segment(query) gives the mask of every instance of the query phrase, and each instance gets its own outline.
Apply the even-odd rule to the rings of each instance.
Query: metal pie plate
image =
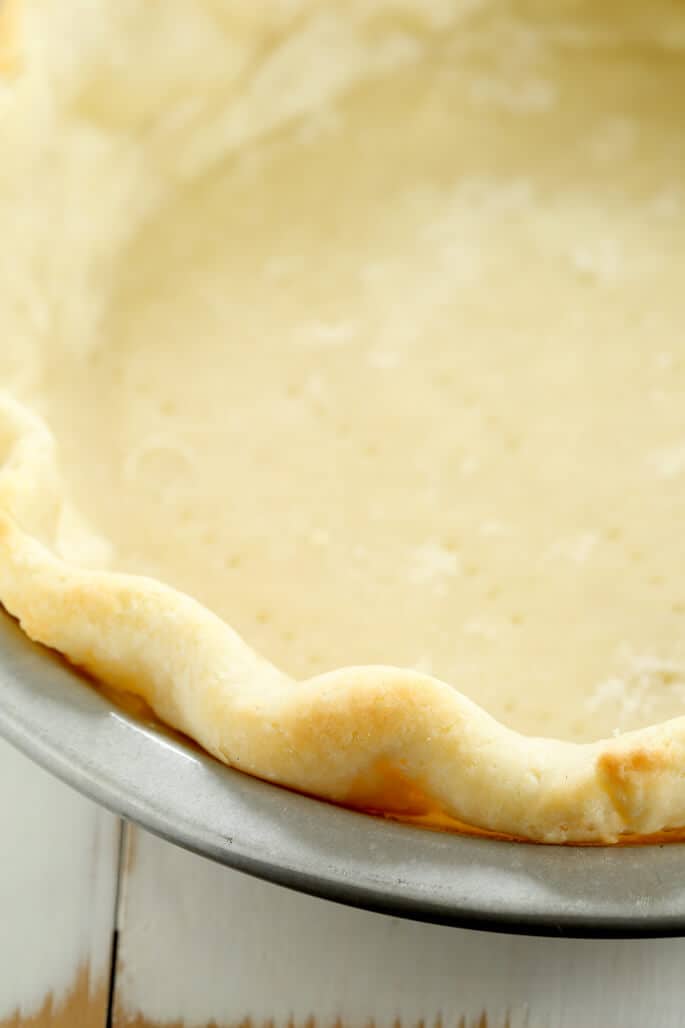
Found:
[[[345,903],[408,918],[510,932],[584,936],[685,935],[685,844],[577,848],[520,844],[434,832],[352,812],[246,776],[124,714],[49,651],[30,642],[11,618],[0,612],[0,734],[52,773],[104,806],[172,842],[225,865],[300,891]]]

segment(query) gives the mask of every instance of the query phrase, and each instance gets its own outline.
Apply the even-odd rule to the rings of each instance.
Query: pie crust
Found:
[[[114,542],[94,522],[77,481],[80,472],[62,459],[74,449],[60,427],[69,419],[83,425],[69,384],[73,368],[87,367],[103,336],[103,325],[123,295],[107,295],[107,284],[119,274],[127,254],[135,253],[136,238],[185,191],[192,196],[193,184],[229,157],[233,163],[224,175],[238,192],[255,177],[288,165],[288,134],[296,131],[298,147],[311,145],[310,167],[328,169],[337,153],[337,121],[366,117],[369,111],[407,102],[406,124],[426,126],[434,116],[438,141],[446,126],[428,88],[421,118],[415,118],[411,98],[419,88],[416,68],[447,46],[446,69],[458,55],[473,72],[468,81],[472,118],[461,130],[476,145],[480,121],[501,133],[503,164],[514,154],[516,135],[559,105],[566,127],[576,119],[582,129],[586,112],[574,108],[575,87],[568,68],[588,68],[589,82],[598,61],[620,68],[624,56],[639,85],[662,73],[669,87],[679,79],[685,26],[685,15],[678,4],[661,2],[648,13],[636,4],[619,13],[598,12],[579,0],[550,15],[547,5],[498,2],[460,5],[422,0],[390,0],[345,4],[307,0],[275,6],[266,14],[252,3],[235,0],[203,0],[190,15],[186,5],[168,2],[164,9],[136,0],[124,0],[115,6],[93,3],[79,7],[79,17],[53,0],[33,0],[20,12],[12,0],[0,7],[0,129],[4,142],[0,181],[0,211],[5,239],[0,260],[0,310],[2,333],[0,375],[7,388],[0,396],[0,600],[31,638],[55,649],[98,682],[142,699],[162,721],[192,738],[220,761],[263,779],[339,803],[438,825],[454,823],[509,837],[546,842],[615,842],[625,838],[685,828],[685,717],[677,717],[594,741],[548,738],[516,731],[434,673],[376,663],[311,674],[287,674],[265,659],[222,618],[180,588],[171,588],[152,573],[122,573]],[[582,322],[583,311],[558,311],[559,334],[568,340],[568,355],[598,361],[591,366],[600,382],[605,356],[608,369],[604,382],[607,397],[615,393],[621,428],[630,432],[630,412],[644,380],[645,404],[654,403],[659,431],[669,429],[658,448],[651,445],[662,437],[630,437],[625,460],[639,456],[639,466],[655,480],[665,499],[643,507],[639,492],[643,479],[622,478],[624,492],[607,495],[625,507],[610,511],[597,533],[566,535],[547,552],[545,570],[534,583],[576,582],[593,547],[607,547],[624,522],[639,534],[631,559],[652,540],[656,549],[669,548],[657,570],[648,572],[652,585],[663,589],[657,601],[642,580],[638,597],[627,599],[625,621],[617,613],[616,630],[640,632],[639,618],[663,645],[656,666],[640,664],[638,698],[655,682],[668,693],[673,712],[679,710],[680,664],[675,622],[679,602],[668,576],[670,563],[677,559],[676,516],[667,512],[685,501],[678,482],[685,463],[676,435],[685,425],[679,418],[682,394],[678,377],[685,347],[674,327],[684,312],[678,287],[679,229],[685,227],[685,201],[679,181],[672,179],[685,155],[678,139],[667,145],[653,128],[654,96],[636,96],[628,103],[610,96],[616,82],[623,88],[631,76],[599,78],[597,105],[606,102],[612,113],[599,135],[586,141],[591,168],[575,167],[567,149],[563,154],[579,192],[565,192],[563,210],[547,200],[539,182],[550,184],[558,172],[552,167],[549,180],[533,178],[534,198],[529,181],[510,177],[503,186],[472,172],[451,207],[462,238],[470,231],[478,239],[485,221],[467,222],[471,209],[484,217],[500,258],[487,271],[497,283],[513,273],[508,244],[524,238],[520,224],[533,225],[528,244],[549,256],[577,223],[582,221],[589,246],[558,258],[571,261],[575,278],[592,292],[587,311],[626,303],[627,351],[633,354],[629,384],[614,378],[615,341],[598,335],[595,349],[582,342],[575,351],[573,341],[593,330]],[[454,300],[443,290],[435,254],[441,252],[453,276],[458,265],[467,327],[470,306],[477,307],[481,281],[467,260],[473,255],[455,250],[440,208],[441,220],[431,222],[419,256],[428,269],[424,282],[416,255],[404,265],[393,264],[392,289],[405,289],[406,301],[392,325],[398,339],[411,312],[427,335],[434,330],[434,315]],[[412,595],[417,610],[425,605],[430,616],[442,609],[442,587],[455,589],[456,568],[467,577],[479,546],[485,561],[492,564],[495,544],[468,535],[457,556],[457,543],[429,538],[414,554],[404,595]],[[444,199],[444,183],[415,190],[380,243],[372,237],[371,217],[339,223],[336,247],[356,246],[369,225],[365,245],[401,248],[438,197]],[[569,621],[567,641],[557,643],[567,664],[571,642],[578,638],[578,667],[587,657],[581,650],[599,622],[608,596],[620,609],[625,582],[612,577],[606,594],[593,594],[587,586],[577,596],[596,607],[596,621],[585,619],[582,637]],[[326,351],[322,361],[335,361],[341,336],[352,336],[352,350],[357,344],[356,326],[338,320],[331,324],[309,320],[310,337]],[[608,417],[598,419],[586,451],[589,461],[595,449],[600,455],[594,489],[614,472],[605,462],[604,436],[618,446]],[[641,278],[653,283],[659,300],[644,326],[628,307],[631,293],[641,302]],[[206,365],[221,351],[205,341],[208,323],[197,324],[198,339],[189,343],[198,359],[197,379],[207,380]],[[468,642],[465,635],[488,636],[481,610],[474,610],[463,635],[455,634],[454,646],[477,656],[481,643]],[[371,349],[371,364],[376,371],[393,374],[403,357],[385,341]],[[514,340],[517,318],[533,317],[517,307],[517,288],[502,294],[502,303],[512,303],[511,319],[492,316],[492,333],[511,323]],[[425,421],[407,431],[398,423],[395,445],[410,451],[417,431],[433,439]],[[651,192],[633,221],[621,204],[642,188],[644,177]],[[601,181],[608,210],[597,213],[584,199],[594,180]],[[473,467],[461,454],[458,503],[469,493]],[[109,409],[100,394],[87,396],[88,378],[83,379],[82,401],[108,418]],[[592,712],[601,709],[602,695],[594,694],[585,706],[584,734],[591,733]],[[369,289],[385,289],[382,265],[367,265]],[[302,607],[300,633],[314,632],[314,608]],[[517,461],[518,440],[510,432],[502,444],[510,463]],[[564,447],[565,421],[548,448],[551,461]],[[447,72],[430,84],[432,89],[464,89],[461,79],[453,86]],[[246,263],[261,245],[258,221],[253,240],[245,236]],[[521,615],[518,607],[510,619],[506,646],[512,647]],[[490,541],[502,530],[502,510],[482,535]],[[174,322],[154,321],[167,316],[150,308],[150,332]],[[180,230],[164,239],[166,249],[187,244]],[[524,609],[529,588],[517,569],[515,579]],[[514,696],[519,688],[513,666],[510,679],[500,687]],[[396,633],[398,651],[403,646],[413,613]],[[404,390],[410,409],[420,410],[419,382],[414,395]],[[391,195],[402,170],[376,188]],[[377,408],[390,403],[391,388],[373,395]],[[557,52],[566,55],[557,78],[549,63]],[[113,322],[119,335],[141,331],[121,320]],[[538,509],[532,537],[547,530],[546,521]],[[618,218],[626,235],[601,235]],[[545,685],[531,689],[530,706],[539,706]],[[516,385],[520,371],[513,364],[500,370]],[[632,161],[626,188],[621,195],[620,169]],[[556,160],[554,146],[540,152],[541,165]],[[285,337],[287,321],[284,316],[283,353],[300,353]],[[297,581],[282,606],[297,606]],[[284,263],[274,259],[267,274],[282,275]],[[556,362],[542,386],[549,389],[561,364]],[[671,608],[668,621],[653,605],[666,601]],[[526,507],[526,493],[508,498],[513,506]],[[351,435],[355,440],[357,407],[350,405]],[[260,424],[254,428],[254,439],[261,440],[265,421],[260,407]],[[530,407],[536,397],[534,392],[519,399],[520,408]],[[350,166],[349,192],[362,187]],[[232,494],[249,487],[236,478],[230,482]],[[561,604],[560,585],[555,593],[543,594],[541,610],[552,595]],[[441,351],[435,365],[439,374],[449,361]],[[356,511],[358,498],[348,495],[341,503]],[[491,300],[472,317],[490,317]],[[507,360],[505,336],[493,344]],[[328,151],[317,142],[328,135],[335,140]],[[492,426],[483,428],[484,447],[490,445]],[[634,261],[624,262],[624,248],[638,252]],[[141,473],[152,481],[154,466],[145,464]],[[100,483],[110,476],[109,465],[99,468]],[[135,273],[127,287],[131,296],[139,285]],[[408,460],[401,473],[410,481],[413,466]],[[268,515],[274,520],[291,512],[278,508]],[[608,557],[601,582],[616,566]],[[535,204],[544,206],[544,216],[533,220]],[[658,706],[634,715],[644,722]],[[387,442],[387,423],[379,416],[383,442]],[[506,473],[496,468],[491,481],[503,481]],[[635,114],[630,118],[615,114],[625,106]],[[112,382],[125,378],[113,364]],[[443,165],[435,165],[434,181],[439,181]],[[554,494],[550,493],[550,522],[554,517]],[[274,420],[271,436],[279,437],[279,422]],[[589,578],[592,589],[599,589],[600,578]],[[545,350],[526,350],[538,360]],[[340,563],[338,572],[342,583],[347,570]],[[503,48],[494,69],[488,63]],[[286,537],[287,531],[280,523],[274,530]],[[397,163],[412,162],[405,151]],[[654,527],[645,528],[646,517],[654,518]],[[112,486],[112,510],[119,503]],[[392,620],[377,623],[381,633]],[[503,646],[501,632],[492,649]],[[474,657],[473,683],[479,680]],[[566,519],[567,502],[558,507]],[[342,356],[340,378],[347,374]],[[393,524],[403,523],[395,510]],[[330,635],[340,627],[331,621]],[[669,526],[674,535],[663,541]],[[347,272],[341,262],[341,282]],[[653,336],[660,344],[649,348]],[[454,289],[454,277],[445,280]]]

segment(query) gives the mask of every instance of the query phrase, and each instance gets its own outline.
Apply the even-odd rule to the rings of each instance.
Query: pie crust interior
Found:
[[[192,737],[219,760],[259,777],[342,803],[545,842],[607,842],[685,827],[685,333],[685,8],[677,2],[333,0],[73,3],[4,0],[0,23],[0,599],[32,638],[54,648],[105,685],[138,696],[166,723]]]

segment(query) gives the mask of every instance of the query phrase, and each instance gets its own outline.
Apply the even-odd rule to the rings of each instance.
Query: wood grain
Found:
[[[552,940],[494,935],[408,922],[338,906],[263,883],[205,861],[136,830],[131,837],[136,848],[122,884],[119,958],[113,1028],[209,1028],[258,1028],[410,1028],[590,1028],[685,1028],[685,940],[615,941]]]
[[[0,742],[0,933],[0,1028],[105,1028],[118,861],[119,821],[53,778],[4,743]]]

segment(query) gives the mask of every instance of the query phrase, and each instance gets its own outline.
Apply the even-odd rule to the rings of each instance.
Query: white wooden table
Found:
[[[340,907],[265,884],[197,858],[120,822],[0,743],[0,1028],[141,1028],[160,1025],[200,1028],[235,1026],[295,1026],[467,1028],[674,1028],[685,1025],[685,940],[593,941],[529,939],[421,925]]]

